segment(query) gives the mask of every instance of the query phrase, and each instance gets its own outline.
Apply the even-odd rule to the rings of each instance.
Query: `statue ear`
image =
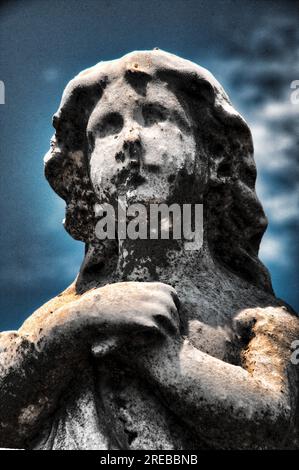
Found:
[[[217,160],[216,161],[216,172],[218,180],[223,180],[223,178],[227,178],[231,176],[232,176],[233,168],[233,157],[231,156],[228,158],[227,156],[223,156],[223,157]]]
[[[226,121],[219,117],[221,109],[216,107],[212,116],[210,116],[209,127],[205,131],[203,137],[206,151],[209,156],[209,171],[210,181],[212,185],[221,185],[224,183],[232,183],[239,179],[245,183],[249,188],[254,189],[256,177],[256,169],[253,154],[253,146],[251,133],[247,124],[241,116],[237,114],[226,114]],[[224,115],[225,109],[222,112]]]
[[[233,153],[230,147],[229,142],[225,141],[218,141],[220,142],[215,142],[210,146],[209,159],[209,180],[211,185],[216,186],[229,182],[235,175],[235,161]]]

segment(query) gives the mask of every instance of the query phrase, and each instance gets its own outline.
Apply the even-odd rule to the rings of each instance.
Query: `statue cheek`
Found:
[[[179,170],[185,170],[189,174],[194,173],[194,165],[196,157],[196,146],[193,138],[184,136],[180,137],[180,134],[178,134],[172,138],[171,142],[171,146],[168,145],[167,152],[164,154],[165,164],[168,160],[168,165],[173,167]]]
[[[113,171],[115,171],[116,163],[117,163],[115,157],[119,150],[119,141],[110,138],[108,139],[101,139],[97,138],[95,142],[95,147],[93,151],[90,155],[89,162],[90,172],[91,176],[100,170],[101,173],[106,172],[113,174]]]
[[[102,163],[97,159],[93,159],[93,156],[90,161],[90,179],[93,187],[96,192],[97,193],[98,193],[100,189],[105,187],[110,179],[110,174],[109,170],[106,165]]]

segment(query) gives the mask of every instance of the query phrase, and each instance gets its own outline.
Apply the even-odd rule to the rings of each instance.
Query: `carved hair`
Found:
[[[201,160],[205,155],[209,173],[209,179],[204,201],[207,225],[207,240],[213,256],[226,267],[248,281],[265,290],[272,292],[270,276],[267,270],[258,258],[259,243],[267,226],[267,220],[255,192],[256,169],[253,157],[253,147],[251,133],[248,126],[241,116],[235,111],[221,86],[208,71],[191,62],[160,50],[132,52],[117,60],[100,63],[76,76],[67,86],[64,92],[60,106],[53,119],[53,125],[56,131],[51,143],[51,148],[45,158],[45,174],[51,186],[66,202],[66,210],[65,229],[76,239],[92,245],[100,243],[95,238],[94,229],[96,221],[94,217],[94,205],[97,201],[89,179],[88,162],[89,144],[86,130],[89,118],[95,106],[99,101],[108,85],[123,75],[141,93],[145,92],[148,81],[153,79],[165,82],[187,109],[192,118],[194,135],[201,148]]]

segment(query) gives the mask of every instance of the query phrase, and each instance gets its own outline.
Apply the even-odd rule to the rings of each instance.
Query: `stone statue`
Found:
[[[76,239],[86,243],[85,259],[74,283],[31,315],[18,331],[3,332],[0,337],[0,446],[33,449],[258,449],[298,448],[298,397],[297,366],[291,362],[292,342],[299,339],[299,321],[293,309],[273,295],[269,273],[258,258],[259,246],[267,221],[255,192],[256,173],[251,134],[247,124],[232,106],[221,86],[209,72],[193,63],[158,49],[150,51],[133,52],[117,60],[102,62],[80,73],[68,84],[53,122],[56,131],[45,159],[45,174],[52,187],[66,202],[65,229]],[[199,250],[184,250],[182,240],[98,239],[94,231],[98,218],[94,209],[96,204],[108,203],[114,206],[119,196],[125,196],[128,203],[203,204],[203,243]]]

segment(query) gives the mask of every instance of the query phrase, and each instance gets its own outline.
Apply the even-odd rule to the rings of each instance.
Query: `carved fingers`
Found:
[[[289,386],[291,374],[296,374],[295,370],[291,370],[292,344],[299,336],[299,321],[297,317],[289,313],[285,307],[278,307],[256,308],[242,311],[235,319],[235,325],[241,339],[244,343],[244,347],[242,351],[241,356],[243,367],[261,381],[266,383],[273,389],[277,391],[283,390],[286,395]]]
[[[178,314],[179,302],[176,292],[171,286],[161,283],[155,282],[151,283],[139,282],[127,282],[112,284],[98,290],[100,294],[98,298],[97,302],[101,302],[101,310],[100,317],[105,320],[107,326],[106,330],[100,330],[99,336],[92,346],[92,352],[95,357],[102,357],[108,354],[113,353],[124,346],[126,351],[139,349],[140,347],[150,345],[160,339],[171,336],[175,336],[179,334],[179,316]],[[97,291],[93,295],[98,296]]]
[[[55,312],[55,316],[51,318],[55,332],[55,337],[61,330],[64,338],[76,338],[79,342],[92,343],[98,338],[102,338],[106,345],[103,350],[114,348],[119,344],[119,338],[132,339],[136,342],[136,338],[143,338],[143,342],[149,341],[154,338],[179,335],[179,316],[178,312],[179,302],[176,292],[171,286],[157,282],[124,282],[112,284],[90,291],[82,296],[79,300],[73,302]]]
[[[179,320],[178,309],[179,303],[176,292],[171,286],[157,282],[126,282],[112,284],[98,289],[100,296],[98,300],[102,318],[105,318],[106,323],[116,327],[127,328],[131,331],[143,329],[155,331],[163,335],[174,334],[178,333],[179,329]]]

